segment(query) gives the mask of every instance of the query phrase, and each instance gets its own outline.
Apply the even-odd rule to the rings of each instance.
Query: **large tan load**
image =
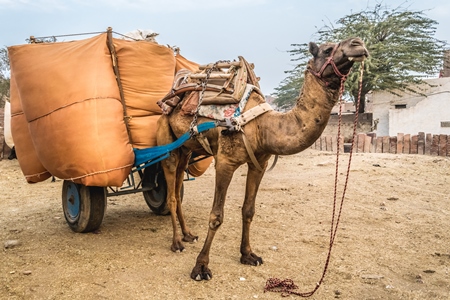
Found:
[[[28,182],[33,183],[42,181],[47,179],[52,176],[45,168],[40,161],[35,150],[28,127],[28,123],[22,109],[18,91],[13,74],[11,71],[10,90],[11,114],[11,131],[13,138],[16,154],[21,159],[18,159],[20,167]]]
[[[86,185],[103,186],[121,186],[131,169],[134,159],[132,148],[128,141],[128,137],[123,118],[123,111],[118,86],[113,72],[111,59],[106,41],[107,35],[103,34],[93,38],[74,42],[23,45],[10,47],[9,52],[12,74],[18,90],[19,98],[37,156],[44,168],[57,177]],[[18,158],[21,166],[29,163],[21,161],[20,145],[16,144]],[[24,173],[29,182],[31,178],[39,180],[34,174]],[[13,138],[16,142],[16,131],[13,127]],[[13,97],[12,106],[17,101]],[[12,119],[17,117],[13,112]]]
[[[162,109],[155,103],[162,98],[170,91],[173,81],[176,62],[174,57],[173,50],[167,47],[145,41],[133,41],[114,39],[114,45],[117,55],[121,83],[123,88],[123,92],[126,105],[126,116],[131,134],[131,140],[133,147],[141,149],[156,145],[156,124]]]
[[[106,33],[88,39],[72,42],[31,44],[8,47],[11,66],[11,89],[12,133],[20,166],[28,182],[32,183],[42,181],[53,175],[59,178],[88,186],[121,186],[133,167],[134,161],[133,148],[148,148],[156,145],[156,124],[161,112],[156,102],[165,96],[171,89],[176,68],[196,69],[197,65],[181,56],[174,56],[172,48],[144,41],[129,41],[113,38]],[[207,167],[200,167],[200,171],[196,170],[195,175],[201,175],[210,164],[203,163]],[[118,67],[118,81],[114,70],[115,63]]]

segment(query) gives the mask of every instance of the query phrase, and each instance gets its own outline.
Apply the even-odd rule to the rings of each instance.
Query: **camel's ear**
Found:
[[[317,44],[313,42],[310,42],[309,45],[309,52],[315,57],[317,56],[319,52],[319,48]]]

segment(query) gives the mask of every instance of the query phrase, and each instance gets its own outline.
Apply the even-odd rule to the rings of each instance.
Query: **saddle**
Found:
[[[162,110],[163,114],[170,114],[177,105],[181,104],[181,113],[185,115],[193,115],[197,113],[199,105],[228,105],[237,106],[246,95],[245,94],[248,89],[248,85],[252,85],[256,91],[263,95],[259,88],[259,79],[253,71],[254,65],[249,63],[241,56],[239,56],[239,61],[227,62],[219,62],[211,64],[199,66],[199,70],[194,72],[184,69],[179,70],[175,76],[172,90],[161,100],[157,102]]]
[[[226,134],[236,132],[242,132],[242,137],[247,151],[253,163],[258,170],[263,171],[257,160],[242,128],[247,123],[260,115],[272,110],[271,106],[265,102],[258,105],[243,113],[245,106],[250,95],[254,91],[258,92],[263,98],[264,96],[260,90],[259,79],[253,71],[254,65],[249,63],[241,56],[239,56],[239,61],[227,62],[218,62],[211,64],[199,66],[199,70],[195,72],[184,69],[179,70],[176,75],[172,89],[163,99],[157,102],[164,114],[170,114],[176,106],[181,105],[181,114],[186,115],[198,115],[207,117],[212,119],[219,120],[218,125],[228,128],[221,133]],[[194,136],[205,150],[211,155],[213,154],[208,141],[201,133]],[[276,160],[273,165],[270,169],[274,167]]]

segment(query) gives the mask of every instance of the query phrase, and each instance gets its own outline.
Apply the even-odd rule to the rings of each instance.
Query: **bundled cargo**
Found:
[[[11,69],[11,121],[12,133],[20,166],[24,175],[29,183],[40,182],[53,175],[59,178],[88,186],[121,186],[133,167],[134,161],[133,148],[140,149],[156,146],[156,127],[161,111],[156,102],[165,96],[171,89],[176,70],[183,68],[195,70],[199,65],[173,53],[172,48],[145,41],[131,41],[112,37],[111,30],[91,38],[77,41],[54,43],[37,43],[8,47]],[[195,166],[195,175],[200,176],[210,164],[203,162],[204,167]]]
[[[61,43],[48,43],[14,46],[8,48],[12,73],[11,76],[18,91],[18,97],[12,97],[11,101],[13,106],[21,107],[26,124],[38,159],[45,169],[56,177],[89,186],[120,186],[131,170],[134,158],[123,119],[123,111],[116,79],[112,70],[112,63],[106,41],[107,33],[86,40]],[[21,145],[16,139],[18,130],[13,126],[13,138],[16,145],[18,157],[21,167],[28,165],[30,161],[23,161]],[[39,169],[24,172],[28,182],[34,182],[44,180],[46,176],[37,176]],[[14,120],[22,116],[12,112],[12,124],[19,123]],[[26,131],[23,125],[19,131]]]
[[[18,158],[19,164],[26,179],[29,183],[36,183],[48,179],[51,175],[42,164],[38,157],[29,131],[28,124],[21,105],[19,94],[14,77],[13,72],[11,72],[10,89],[11,113],[11,131],[15,148],[16,154]]]

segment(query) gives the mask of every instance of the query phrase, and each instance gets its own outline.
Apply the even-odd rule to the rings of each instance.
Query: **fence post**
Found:
[[[384,136],[383,138],[382,136],[383,144],[383,153],[390,153],[390,137],[388,136]]]
[[[418,152],[418,135],[413,135],[412,134],[411,139],[410,154],[417,154]]]
[[[364,143],[366,135],[364,133],[361,133],[357,134],[357,153],[361,153],[364,152]]]
[[[389,138],[389,143],[390,153],[395,154],[397,149],[397,137],[395,136]]]
[[[320,139],[320,144],[321,148],[320,150],[322,151],[326,151],[326,143],[325,136],[321,136]]]
[[[418,154],[423,155],[425,152],[425,133],[423,132],[419,132],[418,137]]]
[[[366,153],[374,152],[372,150],[372,137],[368,135],[365,136],[363,152]]]
[[[446,156],[447,154],[447,135],[443,134],[440,134],[439,137],[439,156]]]
[[[383,153],[383,137],[377,137],[376,140],[376,153]]]
[[[447,156],[449,156],[450,158],[450,136],[447,136]]]
[[[431,147],[430,155],[435,156],[439,155],[439,135],[433,135]]]
[[[409,154],[410,152],[411,139],[410,134],[406,134],[404,135],[403,146],[403,153],[405,154]]]
[[[425,155],[431,155],[432,139],[433,141],[432,135],[431,133],[427,133],[426,135],[425,146]]]
[[[404,153],[403,152],[403,144],[404,134],[402,133],[397,133],[397,148],[396,150],[398,154]]]

